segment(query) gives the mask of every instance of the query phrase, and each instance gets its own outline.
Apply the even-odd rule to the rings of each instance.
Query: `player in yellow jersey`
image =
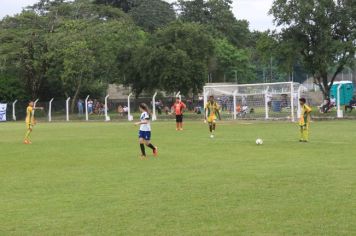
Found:
[[[310,116],[312,109],[307,105],[306,104],[306,99],[304,98],[300,98],[299,100],[301,107],[301,113],[299,122],[300,130],[300,142],[308,142],[309,138],[309,134],[310,122],[311,116]]]
[[[36,123],[34,116],[34,110],[37,109],[44,109],[41,107],[34,107],[34,102],[30,101],[27,108],[26,109],[26,118],[25,123],[26,121],[26,131],[24,140],[24,144],[31,144],[30,137],[31,132],[33,127]]]
[[[217,117],[220,121],[221,119],[219,110],[219,106],[217,103],[214,99],[214,96],[210,96],[209,99],[208,103],[205,106],[205,121],[207,121],[209,125],[210,137],[213,138],[214,138],[214,134],[216,129],[216,121]]]

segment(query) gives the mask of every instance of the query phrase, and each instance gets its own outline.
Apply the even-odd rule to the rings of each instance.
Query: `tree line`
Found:
[[[355,2],[351,0],[293,0],[275,0],[270,12],[275,18],[276,24],[280,27],[280,31],[251,32],[247,20],[238,20],[232,13],[232,0],[179,0],[172,5],[162,0],[39,0],[35,5],[27,7],[21,14],[6,17],[0,21],[0,101],[38,98],[45,100],[54,97],[58,98],[71,97],[74,105],[76,99],[85,95],[102,96],[110,83],[123,84],[131,87],[137,96],[144,92],[150,93],[157,89],[169,92],[178,90],[186,95],[199,93],[206,81],[247,83],[285,81],[292,77],[297,81],[302,82],[308,74],[314,76],[315,80],[326,96],[330,89],[329,81],[334,79],[345,67],[353,64],[355,57]]]

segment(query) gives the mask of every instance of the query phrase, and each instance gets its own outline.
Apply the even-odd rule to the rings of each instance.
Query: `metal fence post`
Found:
[[[18,100],[15,100],[12,104],[12,109],[13,107],[12,112],[12,117],[15,122],[16,120],[16,115],[15,106]]]
[[[108,100],[109,96],[108,94],[105,98],[105,109],[104,107],[105,111],[105,121],[110,121],[110,117],[108,115]]]
[[[234,115],[234,120],[238,119],[237,118],[237,109],[236,111],[237,104],[236,100],[237,92],[239,91],[235,90],[233,93],[233,101],[234,107],[234,111],[233,115],[234,113],[233,117]]]
[[[55,98],[52,98],[49,103],[48,119],[49,122],[53,121],[52,120],[52,113],[51,115],[52,111],[52,103],[54,99]]]
[[[341,110],[340,99],[341,101],[341,96],[340,92],[342,85],[341,83],[339,86],[338,84],[337,91],[337,118],[343,118],[343,111]]]
[[[269,118],[269,107],[268,103],[269,101],[267,100],[271,99],[269,97],[269,85],[266,90],[264,96],[265,94],[265,119],[268,120]]]
[[[68,123],[69,119],[69,102],[71,98],[69,96],[66,101],[66,120]]]
[[[132,121],[133,119],[133,115],[132,117],[131,112],[130,99],[133,94],[134,93],[130,93],[128,97],[128,102],[127,100],[128,104],[128,107],[127,105],[128,111],[128,121]]]
[[[291,82],[291,121],[294,122],[295,122],[295,118],[294,105],[294,84],[295,83]]]
[[[88,95],[85,100],[85,110],[86,116],[86,120],[87,122],[89,118],[88,115],[88,100],[90,96]]]
[[[152,102],[153,112],[152,117],[152,121],[153,121],[157,120],[156,111],[156,106],[155,102],[156,104],[156,99],[155,99],[157,95],[157,92],[155,92],[154,96],[153,94]]]

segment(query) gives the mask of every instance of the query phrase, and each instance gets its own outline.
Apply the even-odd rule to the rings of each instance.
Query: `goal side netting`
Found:
[[[204,87],[204,104],[207,103],[209,96],[213,96],[218,102],[224,115],[233,119],[285,119],[295,121],[298,116],[298,100],[302,90],[302,87],[299,83],[287,82],[281,83],[246,84],[239,85],[235,84],[209,84]]]

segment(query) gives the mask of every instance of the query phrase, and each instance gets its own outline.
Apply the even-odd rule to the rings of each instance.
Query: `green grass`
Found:
[[[0,123],[0,235],[314,235],[356,235],[356,123],[352,121],[333,122],[316,122],[312,124],[311,142],[306,144],[297,142],[298,136],[297,125],[289,123],[222,123],[218,125],[216,139],[210,140],[206,125],[200,122],[188,122],[183,132],[175,132],[173,122],[159,122],[153,124],[153,143],[159,146],[160,158],[144,161],[138,160],[137,128],[128,123],[40,123],[34,128],[32,145],[22,145],[24,123]],[[265,144],[258,147],[254,142],[257,137],[263,137]]]

